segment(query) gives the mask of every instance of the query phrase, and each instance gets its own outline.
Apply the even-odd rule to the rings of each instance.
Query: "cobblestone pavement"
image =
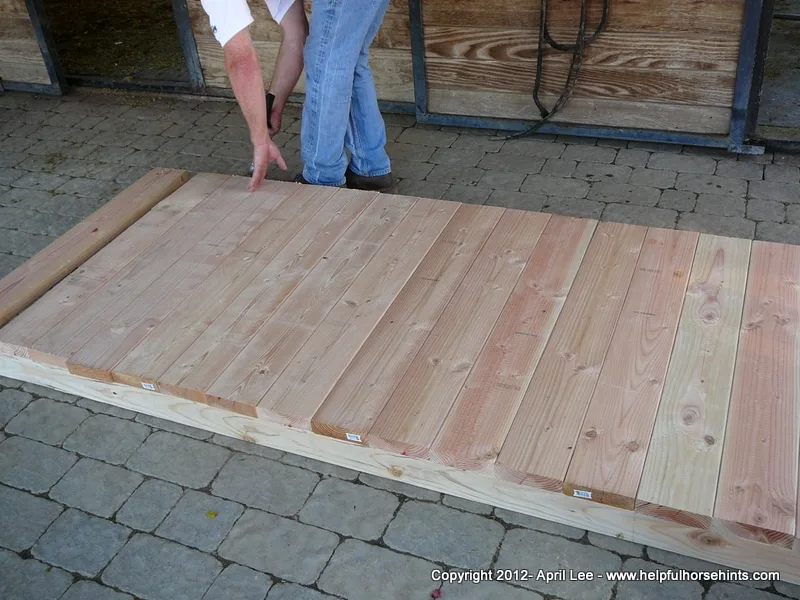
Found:
[[[425,600],[439,584],[430,577],[433,570],[506,569],[599,571],[684,569],[704,570],[718,567],[667,552],[407,486],[0,377],[0,598],[41,600],[257,600]],[[450,199],[800,244],[800,157],[787,154],[733,159],[723,153],[665,146],[544,137],[503,143],[484,133],[414,126],[408,117],[387,116],[399,193]],[[0,94],[0,276],[13,269],[154,166],[242,174],[250,160],[245,126],[233,103],[82,92],[59,99]],[[786,584],[611,582],[579,583],[522,581],[445,584],[441,591],[442,600],[694,600],[757,600],[800,599],[800,588]],[[296,110],[279,138],[291,170],[280,177],[290,179],[299,167]]]

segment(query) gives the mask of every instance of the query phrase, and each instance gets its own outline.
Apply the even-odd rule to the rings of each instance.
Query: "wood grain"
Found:
[[[658,412],[637,496],[637,509],[660,517],[682,521],[694,519],[709,521],[713,513],[736,356],[752,241],[706,235],[699,239],[687,293]]]
[[[555,491],[561,491],[584,416],[588,407],[642,247],[646,231],[645,227],[607,222],[600,222],[558,320],[496,461],[494,476]]]
[[[731,397],[714,517],[738,525],[758,539],[790,548],[796,532],[798,486],[798,456],[800,444],[800,346],[798,327],[800,320],[800,247],[753,241],[752,250],[733,389]]]
[[[517,283],[549,219],[548,214],[507,209],[459,287],[368,434],[366,442],[371,446],[391,449],[420,457],[426,456]]]
[[[333,245],[376,196],[368,193],[337,190],[320,209],[258,274],[248,286],[225,306],[223,312],[210,323],[197,338],[158,379],[158,386],[169,393],[201,401],[207,401],[205,392],[230,364],[234,358],[252,339],[262,324],[274,314],[312,269],[322,260]]]
[[[572,496],[576,491],[591,492],[591,500],[633,510],[649,441],[651,436],[685,296],[699,233],[664,229],[650,229],[645,239],[635,272],[581,430],[565,481],[564,492]]]
[[[342,439],[363,440],[407,371],[415,356],[427,338],[504,212],[503,208],[465,204],[460,207],[409,281],[373,332],[365,342],[336,385],[312,419],[312,430],[323,435]]]
[[[571,98],[567,104],[553,117],[552,122],[618,127],[625,127],[714,134],[724,134],[728,132],[731,113],[730,108],[602,99]],[[437,113],[529,121],[540,120],[540,114],[530,94],[464,90],[446,90],[430,89],[429,94],[429,109]],[[541,98],[546,107],[552,107],[557,100],[555,96],[542,94]]]
[[[216,175],[198,174],[182,187],[157,204],[139,219],[131,224],[114,239],[112,244],[105,246],[36,302],[16,317],[2,329],[3,335],[7,341],[23,346],[31,346],[69,314],[83,301],[100,288],[122,269],[140,255],[206,197],[204,191],[210,186],[219,186],[224,179]]]
[[[582,68],[574,88],[573,97],[579,98],[627,100],[728,107],[732,105],[735,73],[722,71],[697,71],[672,69],[636,68],[587,64]],[[531,94],[535,83],[535,66],[528,63],[515,63],[478,60],[428,58],[426,62],[426,76],[431,89],[456,89],[526,93]],[[568,65],[548,63],[542,71],[541,94],[558,95],[563,91],[568,71]]]
[[[482,470],[492,464],[497,456],[565,301],[596,227],[597,221],[561,216],[551,216],[509,300],[435,441],[431,446],[430,459],[466,470]]]
[[[296,427],[311,429],[311,419],[359,349],[384,315],[458,209],[459,203],[417,199],[412,209],[322,322],[259,403],[259,414],[266,410]]]
[[[68,359],[86,343],[114,317],[127,308],[136,296],[151,285],[165,271],[196,244],[198,238],[205,236],[229,211],[231,207],[227,193],[231,184],[229,176],[219,176],[210,187],[207,182],[198,182],[196,186],[192,186],[193,180],[186,184],[182,191],[203,196],[203,200],[159,238],[138,257],[121,270],[99,290],[78,306],[59,323],[32,345],[38,350],[63,356]],[[113,252],[121,250],[114,246]]]
[[[0,79],[11,82],[27,83],[52,84],[50,77],[27,10],[25,0],[14,0],[0,5]]]
[[[247,187],[249,181],[244,178],[236,178],[237,186],[228,191],[227,199],[232,209],[207,235],[199,240],[196,246],[175,262],[154,282],[134,299],[129,307],[114,317],[67,362],[70,371],[80,376],[112,381],[112,369],[186,298],[191,296],[199,286],[230,258],[244,265],[255,257],[254,252],[242,247],[244,242],[290,194],[285,187],[283,193],[274,194],[252,193]],[[289,184],[288,188],[297,187]]]
[[[736,37],[740,35],[744,12],[744,0],[611,0],[607,32],[650,32],[654,33],[671,32],[706,33]],[[423,23],[427,26],[441,26],[484,27],[538,30],[540,10],[539,2],[521,3],[511,0],[502,0],[490,3],[477,3],[470,0],[434,0],[423,5]],[[575,32],[580,16],[580,2],[562,1],[549,10],[547,22],[551,30],[567,28]],[[588,24],[592,29],[599,23],[602,10],[602,2],[588,2]]]
[[[335,192],[335,189],[300,187],[292,184],[267,181],[259,193],[288,196],[267,218],[212,275],[165,320],[155,327],[153,331],[115,366],[112,374],[114,381],[139,386],[144,382],[158,389],[158,380],[217,318],[258,276],[284,247],[317,213]]]
[[[265,321],[252,338],[208,389],[205,394],[246,404],[257,405],[301,348],[414,205],[416,199],[407,197],[378,195],[289,296],[270,318]]]
[[[680,32],[655,33],[651,32],[618,32],[610,31],[599,36],[587,48],[582,64],[616,67],[732,72],[736,70],[739,48],[737,36],[715,35]],[[532,70],[538,58],[538,29],[522,29],[454,26],[425,26],[425,46],[427,58],[466,59],[506,63],[513,62]],[[545,68],[563,68],[571,62],[571,53],[549,52],[545,52]],[[552,37],[563,43],[574,43],[575,33],[574,28],[551,31]]]
[[[118,195],[23,264],[0,280],[0,326],[4,325],[30,305],[43,294],[95,254],[159,202],[171,194],[189,179],[189,172],[164,169],[154,169]]]

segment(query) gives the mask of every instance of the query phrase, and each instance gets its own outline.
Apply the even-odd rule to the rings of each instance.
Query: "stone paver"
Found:
[[[133,600],[133,597],[128,594],[118,592],[106,587],[91,581],[81,580],[72,585],[67,592],[60,600]]]
[[[800,183],[791,183],[768,181],[755,181],[750,183],[748,190],[748,194],[749,198],[782,202],[793,204],[800,204]]]
[[[211,438],[214,433],[207,431],[192,427],[143,414],[139,414],[134,418],[137,422],[157,428],[161,430],[168,431],[196,439],[201,440],[207,440]]]
[[[445,495],[442,500],[445,505],[464,511],[482,515],[489,515],[494,510],[491,506],[477,502],[454,496]]]
[[[623,581],[618,584],[617,597],[634,600],[700,600],[704,589],[698,582],[686,581]],[[656,564],[636,558],[627,560],[623,565],[622,570],[626,572],[641,573],[657,573],[665,578],[671,570]]]
[[[433,561],[442,562],[452,566],[468,569],[488,568],[504,534],[503,527],[495,521],[476,515],[462,512],[444,506],[410,501],[403,505],[384,536],[385,543],[393,549],[414,554]]]
[[[63,507],[53,502],[0,484],[0,546],[19,552],[30,548],[61,513]]]
[[[236,521],[245,510],[241,505],[199,492],[188,490],[171,512],[156,530],[155,534],[206,552],[213,552],[219,545],[230,531]]]
[[[779,596],[765,591],[754,589],[731,583],[716,583],[711,586],[705,600],[780,600]]]
[[[33,547],[31,553],[38,559],[67,570],[79,573],[87,577],[94,577],[102,570],[124,545],[130,533],[128,528],[74,509],[68,509],[60,515]]]
[[[180,499],[184,491],[177,485],[155,479],[150,479],[141,484],[117,513],[116,520],[121,523],[135,529],[151,533],[163,520]]]
[[[55,568],[38,561],[29,559],[25,560],[14,554],[4,550],[0,550],[0,598],[18,600],[58,600],[70,585],[73,579],[71,575],[61,569]]]
[[[657,227],[670,229],[674,228],[678,215],[677,211],[665,209],[622,204],[608,204],[603,212],[604,220],[621,223],[633,224],[643,226]]]
[[[32,402],[6,425],[6,432],[15,434],[52,445],[62,443],[90,414],[87,410],[45,398],[41,398]]]
[[[690,213],[686,212],[679,215],[677,228],[692,231],[716,235],[739,238],[747,238],[752,239],[755,234],[755,222],[744,218],[736,217],[723,217],[715,215],[710,215],[698,213]]]
[[[266,600],[321,600],[332,599],[334,597],[309,588],[289,583],[280,583],[272,586]]]
[[[583,530],[566,525],[511,511],[505,509],[497,508],[495,511],[495,516],[505,523],[556,535],[576,540],[580,539],[586,534]]]
[[[145,534],[137,534],[132,537],[102,574],[102,582],[130,593],[151,600],[195,600],[203,597],[222,570],[222,564],[212,556],[181,545]]]
[[[508,532],[503,540],[495,567],[500,569],[525,570],[536,573],[540,570],[555,572],[565,569],[601,574],[607,571],[616,571],[620,569],[621,559],[613,553],[590,546],[578,545],[566,539],[523,529],[515,529]],[[544,594],[556,596],[565,600],[609,600],[613,590],[613,583],[604,578],[585,583],[565,581],[546,582],[533,577],[518,581],[520,585]],[[536,556],[535,562],[530,558]]]
[[[744,217],[746,212],[746,201],[743,197],[739,197],[728,195],[721,195],[701,193],[698,196],[695,208],[695,212],[697,213],[727,217]]]
[[[77,402],[78,397],[71,394],[64,393],[54,389],[25,382],[22,386],[23,391],[29,392],[34,395],[52,399],[60,402],[71,403],[73,404]]]
[[[655,206],[660,198],[661,190],[655,187],[637,186],[628,184],[605,182],[593,183],[588,196],[589,199],[603,202],[627,204],[646,206]]]
[[[320,479],[318,475],[307,470],[254,456],[242,455],[235,455],[222,470],[214,482],[211,489],[213,494],[250,506],[285,516],[295,515],[302,507]],[[281,485],[274,485],[277,480]]]
[[[318,587],[323,591],[353,600],[412,600],[430,598],[433,590],[438,587],[438,583],[432,580],[432,572],[438,568],[434,563],[354,540],[347,540],[339,546],[319,580]]]
[[[322,571],[339,542],[337,534],[257,510],[248,509],[236,524],[227,538],[217,551],[221,557],[292,582],[309,585],[314,582]]]
[[[717,165],[716,161],[710,157],[683,155],[671,152],[654,152],[650,157],[646,165],[649,169],[656,169],[672,171],[680,173],[712,174],[716,171]]]
[[[11,437],[0,443],[0,482],[37,494],[45,493],[60,480],[78,459],[74,454],[22,437]]]
[[[239,565],[232,564],[224,569],[219,575],[202,600],[264,600],[272,584],[271,578],[264,574]]]
[[[629,556],[637,558],[642,556],[644,548],[641,544],[631,542],[622,538],[614,537],[588,532],[588,540],[594,546],[612,551],[622,556]]]
[[[284,456],[283,452],[256,443],[225,436],[216,433],[211,440],[214,443],[225,447],[233,451],[256,455],[268,459],[277,460]]]
[[[392,494],[361,485],[330,478],[322,481],[316,488],[299,514],[299,521],[322,528],[331,530],[344,535],[365,540],[376,540],[382,535],[393,516],[399,504],[397,497]]]
[[[29,404],[34,399],[31,395],[20,390],[14,389],[4,389],[0,391],[0,427],[4,426]]]
[[[483,581],[476,583],[468,582],[448,583],[442,588],[442,597],[448,600],[493,600],[497,599],[508,600],[542,600],[542,596],[535,592],[496,581]],[[515,578],[515,574],[510,572],[510,578]],[[535,575],[535,573],[529,573],[528,576]]]
[[[427,489],[383,477],[379,477],[368,473],[361,473],[358,480],[371,487],[385,490],[411,498],[433,502],[437,501],[441,498],[441,494]]]
[[[159,431],[151,435],[126,463],[127,467],[135,471],[188,487],[201,488],[209,484],[231,455],[230,451],[221,447],[171,433]],[[163,458],[169,457],[168,461]]]
[[[329,475],[341,479],[352,481],[358,478],[358,472],[345,468],[306,457],[294,454],[286,454],[279,460],[286,464],[299,467],[325,475]]]
[[[109,463],[119,465],[123,465],[141,445],[150,433],[150,429],[143,425],[126,420],[101,414],[92,416],[83,422],[63,443],[62,448]]]
[[[50,497],[59,502],[101,517],[108,518],[115,513],[142,482],[143,478],[140,474],[87,458],[74,465],[50,491]]]

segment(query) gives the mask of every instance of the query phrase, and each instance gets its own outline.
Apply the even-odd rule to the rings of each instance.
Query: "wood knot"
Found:
[[[762,512],[758,511],[757,511],[753,514],[753,522],[757,525],[761,526],[762,525],[767,521],[766,517]]]
[[[598,435],[596,430],[595,428],[591,428],[585,432],[585,437],[589,439],[595,439]]]
[[[347,306],[352,308],[358,306],[358,304],[356,301],[350,300],[345,300],[344,303]]]
[[[690,426],[696,423],[700,418],[700,413],[696,407],[688,407],[684,408],[681,414],[681,420],[684,425]]]
[[[703,322],[707,324],[712,324],[717,323],[720,319],[720,315],[715,311],[706,311],[702,317]]]
[[[574,360],[575,354],[571,352],[566,352],[561,355],[568,361]]]
[[[639,450],[640,446],[638,442],[634,440],[629,442],[625,445],[626,449],[630,452],[633,453]]]
[[[402,477],[404,473],[403,469],[397,466],[392,466],[387,469],[390,475],[394,477],[398,478]]]
[[[430,359],[430,361],[433,366],[437,366],[441,363],[441,359],[434,357]]]
[[[788,317],[784,315],[775,315],[774,317],[775,321],[778,326],[786,326],[791,324],[791,319]]]
[[[707,531],[701,531],[691,535],[702,545],[711,548],[719,548],[727,545],[723,538],[718,534]]]
[[[715,439],[712,435],[705,435],[704,438],[705,443],[709,446],[710,446],[714,445],[716,440]]]

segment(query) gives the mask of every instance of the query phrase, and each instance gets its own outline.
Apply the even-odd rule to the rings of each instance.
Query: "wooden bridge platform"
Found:
[[[373,474],[742,569],[780,571],[784,581],[800,582],[798,475],[800,448],[800,247],[485,206],[268,181],[252,194],[245,178],[156,169],[0,282],[0,374]]]

